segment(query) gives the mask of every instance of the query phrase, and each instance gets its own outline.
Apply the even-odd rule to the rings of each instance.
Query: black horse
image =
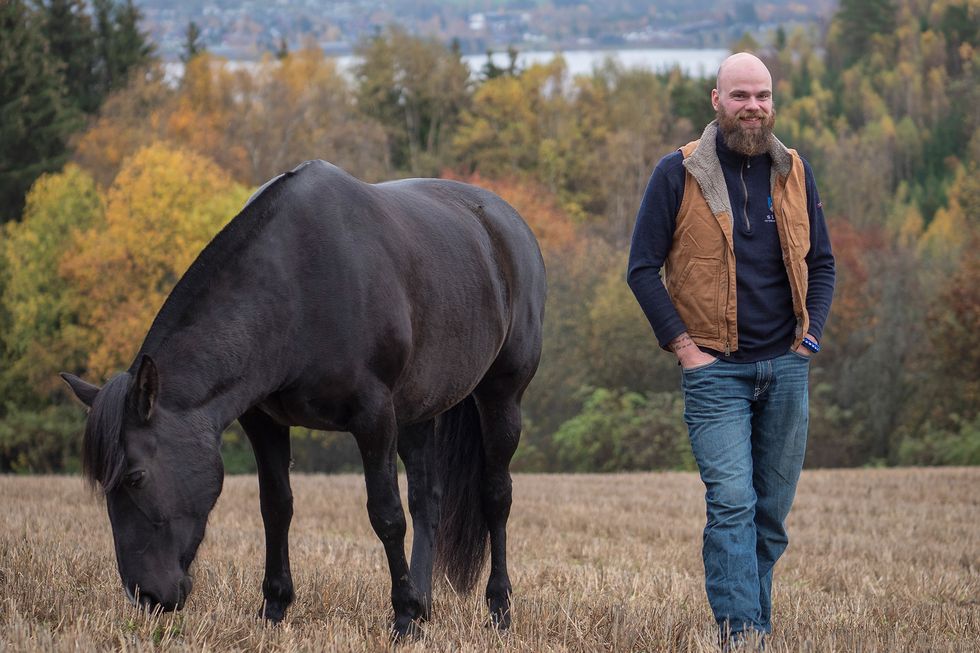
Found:
[[[520,400],[539,363],[546,284],[543,262],[534,236],[514,209],[489,191],[453,181],[420,178],[369,185],[322,161],[312,161],[269,181],[207,246],[178,283],[154,321],[131,367],[99,388],[67,373],[62,375],[77,397],[90,408],[83,441],[83,467],[88,478],[104,489],[120,575],[128,595],[150,608],[181,609],[191,589],[189,571],[223,482],[219,436],[235,418],[245,430],[256,456],[266,540],[263,616],[277,623],[294,598],[287,539],[291,513],[289,425],[353,433],[363,460],[369,519],[385,550],[391,577],[395,635],[404,635],[430,616],[433,564],[460,593],[472,588],[482,570],[489,538],[491,569],[485,595],[494,625],[508,627],[511,586],[506,565],[506,526],[512,499],[509,465],[521,432]],[[410,568],[405,553],[406,521],[397,489],[396,451],[405,464],[414,532]]]

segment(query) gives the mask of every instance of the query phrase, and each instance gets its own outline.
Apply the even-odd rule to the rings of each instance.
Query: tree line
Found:
[[[136,25],[132,3],[94,2],[91,12],[81,1],[2,5],[0,29],[33,30],[36,54],[11,56],[2,30],[2,105],[19,107],[2,115],[0,176],[8,220],[0,244],[0,471],[75,470],[83,415],[60,386],[59,370],[101,380],[129,364],[158,307],[192,259],[260,183],[308,158],[324,158],[371,182],[403,176],[445,176],[476,183],[502,195],[525,216],[541,242],[550,281],[542,364],[525,400],[525,429],[514,468],[539,471],[605,471],[692,468],[676,364],[661,350],[623,280],[634,214],[650,173],[660,157],[697,136],[713,115],[708,98],[715,80],[623,68],[610,59],[588,75],[570,76],[561,57],[522,69],[490,67],[474,77],[456,49],[391,28],[358,45],[359,65],[345,75],[315,47],[271,54],[252,68],[235,68],[202,50],[191,53],[179,82],[168,81]],[[825,33],[777,30],[769,43],[739,42],[762,56],[774,74],[778,137],[805,156],[815,169],[838,263],[838,291],[820,355],[812,362],[809,465],[980,464],[980,356],[970,340],[980,329],[980,203],[979,12],[968,0],[844,0]],[[89,27],[90,43],[100,43],[99,6],[116,23],[111,33],[136,35],[141,59],[125,66],[125,82],[111,82],[97,101],[76,99],[67,69],[41,27],[58,6]],[[358,457],[349,435],[293,430],[296,469],[329,471],[357,467]],[[75,117],[63,123],[59,153],[33,145],[47,138],[35,89],[50,82],[49,100]],[[229,472],[251,468],[250,452],[236,427],[225,434],[224,454]],[[94,74],[110,66],[97,57],[77,66]]]

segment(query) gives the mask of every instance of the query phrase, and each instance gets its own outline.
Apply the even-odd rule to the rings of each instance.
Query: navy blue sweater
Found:
[[[793,344],[796,324],[790,289],[771,205],[770,180],[771,161],[768,154],[751,157],[738,154],[727,148],[719,131],[717,149],[729,194],[734,220],[734,248],[736,263],[738,348],[726,358],[733,362],[753,362],[781,355]],[[628,281],[663,348],[687,329],[669,297],[659,274],[672,244],[677,214],[683,198],[686,173],[679,150],[662,158],[653,172],[638,213],[629,256]],[[808,268],[807,308],[810,320],[809,332],[819,340],[829,312],[835,281],[834,260],[825,220],[810,166],[804,161],[808,211],[810,219],[810,250],[806,257]],[[701,347],[705,351],[720,357],[725,354]]]

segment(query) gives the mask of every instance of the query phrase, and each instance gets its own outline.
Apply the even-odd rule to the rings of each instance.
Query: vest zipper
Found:
[[[747,187],[744,178],[744,172],[746,167],[751,167],[750,159],[746,157],[744,164],[740,170],[740,179],[743,191],[743,218],[745,222],[745,227],[747,232],[751,233],[751,226],[748,215],[748,206],[749,200]]]

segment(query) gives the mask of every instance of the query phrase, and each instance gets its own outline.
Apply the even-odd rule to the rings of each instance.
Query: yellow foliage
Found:
[[[542,161],[546,149],[538,146],[553,136],[567,107],[564,94],[567,66],[560,56],[547,63],[532,65],[518,77],[504,76],[486,81],[475,91],[472,110],[463,112],[458,130],[452,144],[456,156],[466,168],[474,169],[478,160],[480,172],[490,176],[508,176],[532,168]]]
[[[904,249],[912,247],[920,238],[923,232],[924,225],[924,221],[920,211],[913,205],[907,206],[899,228],[898,237],[898,245]]]
[[[127,86],[110,95],[99,111],[98,119],[91,124],[87,130],[76,137],[73,159],[90,173],[102,188],[107,188],[115,177],[124,159],[141,147],[159,138],[163,131],[166,116],[170,114],[174,91],[166,82],[162,68],[155,67],[148,70],[145,75],[134,75]]]
[[[142,149],[124,164],[108,192],[105,223],[78,235],[62,262],[62,270],[88,300],[88,310],[84,318],[85,326],[99,334],[98,343],[91,351],[88,360],[89,372],[96,376],[104,376],[126,364],[137,350],[140,341],[172,287],[211,237],[241,209],[249,193],[209,160],[198,155],[157,143]]]
[[[948,206],[938,210],[919,243],[920,253],[935,265],[950,270],[956,266],[961,255],[968,243],[975,242],[980,238],[980,224],[977,219],[980,214],[980,182],[977,178],[976,166],[972,166],[969,170],[962,166],[957,170],[956,179],[950,188]]]
[[[12,386],[27,385],[39,396],[48,396],[61,385],[56,375],[59,370],[76,370],[90,343],[77,325],[84,295],[77,292],[59,274],[57,261],[79,232],[103,224],[104,201],[91,176],[74,164],[68,164],[61,173],[44,175],[35,182],[26,199],[25,212],[21,221],[8,223],[0,231],[3,235],[0,245],[0,269],[5,269],[6,277],[1,300],[8,314],[7,327],[0,335],[7,360],[11,361],[9,368],[0,372]]]

